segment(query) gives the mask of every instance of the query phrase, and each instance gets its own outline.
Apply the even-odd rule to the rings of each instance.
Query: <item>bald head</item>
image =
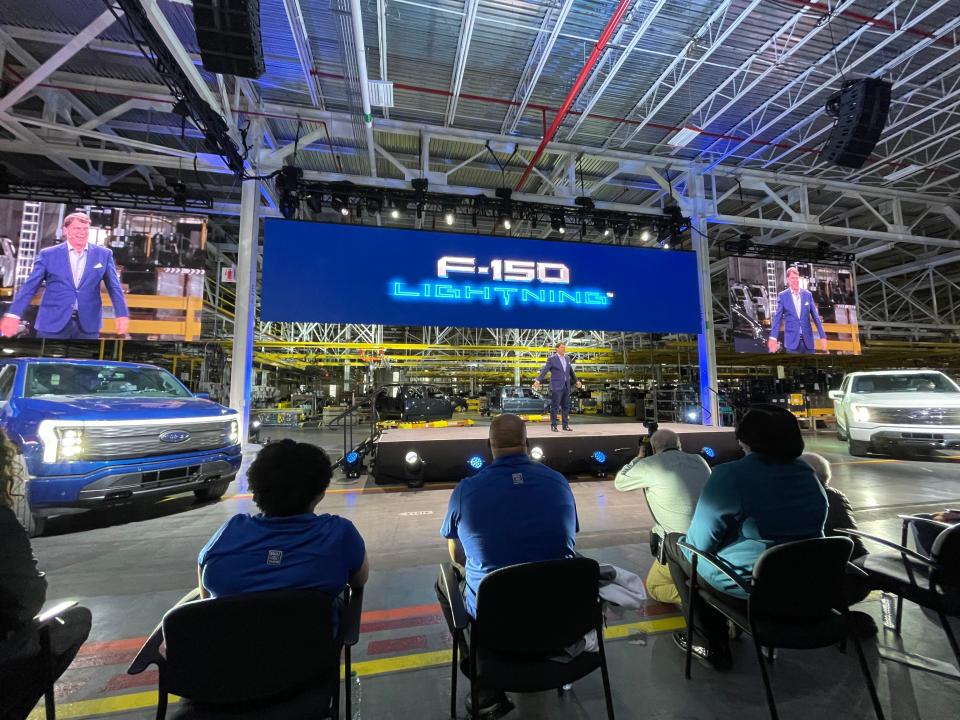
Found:
[[[668,449],[681,449],[681,445],[679,437],[676,432],[668,429],[659,429],[651,436],[651,445],[655,453],[659,453]]]
[[[516,414],[504,413],[494,418],[490,426],[489,437],[493,458],[512,454],[525,453],[527,439],[525,422]]]

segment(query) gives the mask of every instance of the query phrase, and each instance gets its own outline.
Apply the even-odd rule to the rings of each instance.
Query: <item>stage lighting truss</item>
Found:
[[[181,183],[166,189],[131,191],[105,186],[74,185],[65,183],[44,183],[21,181],[5,176],[0,184],[0,197],[11,199],[42,202],[61,203],[77,206],[96,206],[137,209],[177,209],[210,210],[214,207],[212,198],[202,198],[190,195],[186,187]]]
[[[598,209],[593,200],[587,197],[575,198],[573,206],[566,207],[540,203],[528,203],[514,200],[509,188],[496,188],[493,197],[482,195],[470,197],[429,192],[429,183],[419,179],[412,181],[410,189],[384,189],[359,186],[344,182],[328,183],[303,180],[302,175],[295,180],[296,187],[291,187],[292,174],[283,180],[277,179],[282,212],[285,206],[292,207],[294,200],[305,199],[315,214],[320,210],[329,210],[346,220],[353,208],[356,219],[361,219],[357,209],[365,208],[372,224],[381,212],[392,220],[433,217],[435,228],[452,229],[458,225],[457,218],[462,216],[471,229],[486,228],[493,232],[510,232],[517,235],[534,234],[540,222],[549,219],[551,232],[567,236],[573,228],[579,228],[582,236],[600,242],[614,242],[635,245],[681,249],[689,234],[689,223],[676,206],[668,207],[664,213],[639,214]],[[480,217],[488,221],[483,227],[479,224]],[[285,192],[289,202],[284,202]]]
[[[820,241],[816,248],[792,247],[773,245],[765,245],[751,241],[750,236],[742,236],[737,240],[731,240],[724,243],[723,250],[731,255],[742,257],[749,257],[790,262],[805,261],[831,265],[848,266],[852,264],[855,258],[854,254],[832,249],[826,241]]]

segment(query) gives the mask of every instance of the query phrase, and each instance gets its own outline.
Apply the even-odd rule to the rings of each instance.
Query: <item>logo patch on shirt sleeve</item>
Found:
[[[512,475],[513,485],[523,485],[524,479],[522,473],[514,473]]]
[[[282,564],[283,552],[282,550],[268,550],[267,557],[267,564],[273,566],[278,566]]]

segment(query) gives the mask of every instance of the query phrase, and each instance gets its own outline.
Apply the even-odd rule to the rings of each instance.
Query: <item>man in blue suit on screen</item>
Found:
[[[567,431],[573,430],[569,425],[570,390],[572,386],[581,387],[569,358],[566,357],[566,346],[562,342],[555,345],[555,354],[550,356],[533,384],[535,390],[539,389],[541,382],[549,371],[550,375],[551,407],[551,430],[557,431],[557,419],[558,409],[561,413],[563,429]]]
[[[811,319],[817,328],[820,349],[827,351],[827,339],[812,293],[799,287],[799,270],[795,267],[789,267],[786,273],[788,288],[779,294],[777,307],[772,323],[768,346],[770,352],[778,351],[781,320],[784,326],[784,346],[788,354],[813,354],[815,350]]]
[[[77,212],[67,216],[64,221],[65,242],[40,251],[28,278],[20,288],[9,309],[0,322],[0,332],[4,336],[13,336],[19,331],[20,319],[43,283],[44,290],[36,320],[36,336],[52,339],[99,339],[102,317],[101,283],[105,284],[115,311],[116,334],[123,336],[128,332],[129,314],[111,250],[107,248],[89,244],[90,219],[85,213]]]

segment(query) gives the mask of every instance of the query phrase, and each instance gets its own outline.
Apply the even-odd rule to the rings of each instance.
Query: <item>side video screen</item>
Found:
[[[118,337],[142,340],[192,341],[200,339],[206,260],[207,217],[154,211],[102,208],[73,208],[62,204],[0,200],[0,334],[12,340],[31,338],[71,340],[95,340]]]
[[[730,257],[728,268],[728,280],[730,308],[735,350],[742,353],[835,354],[861,354],[854,274],[849,267],[756,258]]]

